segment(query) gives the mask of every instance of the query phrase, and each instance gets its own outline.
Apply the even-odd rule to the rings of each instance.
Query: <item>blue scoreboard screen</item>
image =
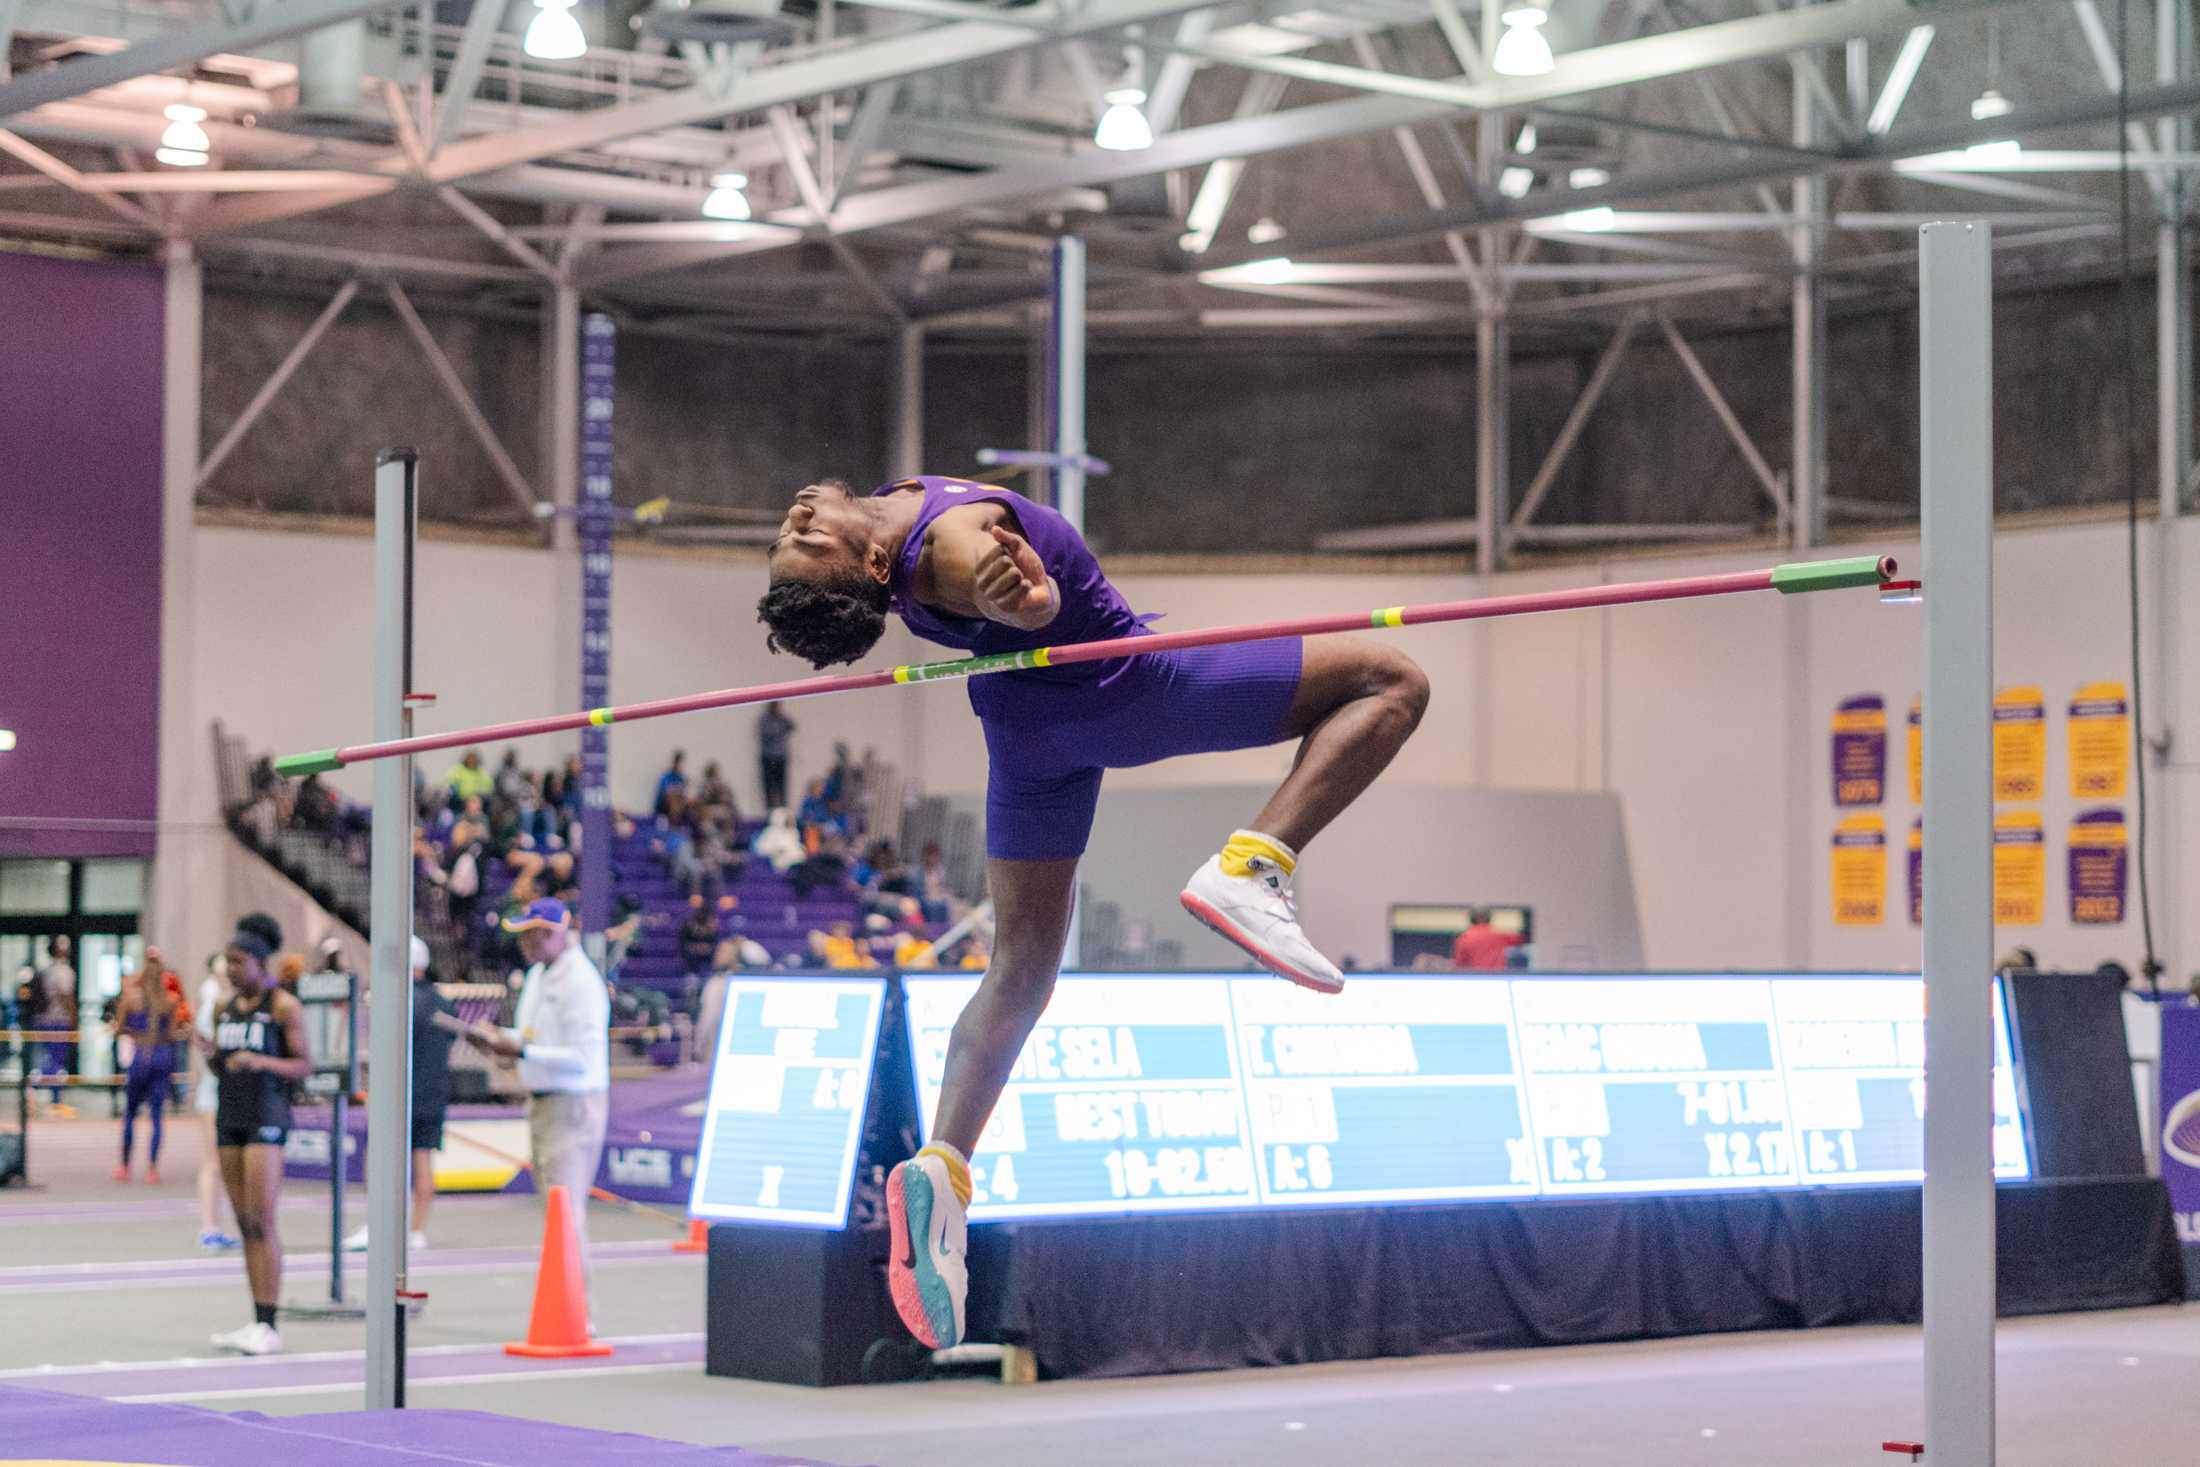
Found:
[[[727,989],[700,1141],[690,1207],[692,1215],[714,1219],[834,1228],[845,1225],[886,990],[885,979],[757,978],[732,980]]]
[[[1022,1053],[973,1161],[973,1220],[1172,1211],[1913,1182],[1922,1179],[1923,984],[1914,976],[1355,977],[1341,996],[1322,997],[1269,977],[1123,974],[1065,976]],[[903,980],[919,1108],[927,1134],[938,1102],[948,1036],[976,978],[911,976]],[[2030,1175],[1999,985],[1995,988],[1995,1175]]]

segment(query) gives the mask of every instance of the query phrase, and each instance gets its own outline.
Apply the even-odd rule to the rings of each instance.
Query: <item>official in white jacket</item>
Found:
[[[585,1267],[587,1260],[587,1202],[602,1155],[608,1117],[608,1037],[610,1005],[606,982],[582,949],[565,905],[553,898],[534,901],[518,919],[505,920],[528,964],[512,1028],[477,1025],[468,1037],[479,1048],[513,1062],[530,1098],[528,1108],[532,1163],[538,1192],[546,1198],[551,1185],[567,1187]]]

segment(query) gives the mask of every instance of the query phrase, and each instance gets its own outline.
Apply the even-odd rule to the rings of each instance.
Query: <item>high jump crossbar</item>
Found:
[[[1500,596],[1087,642],[721,690],[285,756],[274,761],[276,773],[289,777],[328,772],[364,762],[707,710],[1012,671],[1063,666],[1215,645],[1767,591],[1789,594],[1869,586],[1891,587],[1898,566],[1891,557],[1870,555],[1781,565],[1768,569]]]

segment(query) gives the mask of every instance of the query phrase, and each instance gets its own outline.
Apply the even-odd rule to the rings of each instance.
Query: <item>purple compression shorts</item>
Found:
[[[1182,650],[1130,659],[1102,682],[1055,682],[1009,673],[973,680],[969,693],[984,728],[989,756],[986,842],[990,858],[1021,860],[1072,859],[1083,854],[1089,838],[1105,769],[1138,766],[1181,755],[1267,746],[1279,741],[1300,680],[1302,640],[1287,638]]]

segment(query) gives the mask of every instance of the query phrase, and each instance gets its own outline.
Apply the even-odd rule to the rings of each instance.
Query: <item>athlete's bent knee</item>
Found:
[[[265,1241],[269,1233],[264,1222],[257,1218],[241,1215],[237,1218],[239,1235],[244,1243],[255,1244]]]

